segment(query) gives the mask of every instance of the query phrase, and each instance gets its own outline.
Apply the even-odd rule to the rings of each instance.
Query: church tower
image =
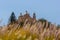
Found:
[[[22,16],[22,13],[20,13],[20,16]]]
[[[37,14],[33,13],[33,19],[36,19],[36,15]]]

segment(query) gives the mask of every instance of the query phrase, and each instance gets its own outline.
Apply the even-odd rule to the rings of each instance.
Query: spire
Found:
[[[27,10],[25,15],[23,16],[28,17],[30,16]]]
[[[36,19],[36,15],[37,14],[33,13],[33,19]]]
[[[22,16],[22,13],[20,13],[20,16]]]
[[[26,14],[28,14],[28,11],[26,9]]]

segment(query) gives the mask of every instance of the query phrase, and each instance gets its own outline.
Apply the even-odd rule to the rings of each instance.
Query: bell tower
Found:
[[[33,19],[36,19],[36,15],[37,14],[33,13]]]
[[[20,13],[20,16],[22,16],[22,13]]]

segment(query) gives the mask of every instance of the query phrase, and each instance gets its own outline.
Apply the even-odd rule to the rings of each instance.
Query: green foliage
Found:
[[[44,25],[44,29],[46,26],[46,22],[47,20],[43,18],[39,19],[38,22],[39,20],[42,24],[45,23]]]
[[[59,29],[60,27],[60,25],[57,25],[57,29]]]
[[[16,17],[13,11],[10,17],[9,22],[10,23],[15,23],[16,21]]]
[[[48,29],[50,26],[51,22],[48,22]]]
[[[40,19],[37,21],[43,22],[41,23],[48,21],[43,18]]]

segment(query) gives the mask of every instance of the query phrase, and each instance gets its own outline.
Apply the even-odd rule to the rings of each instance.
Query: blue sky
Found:
[[[0,0],[0,20],[2,20],[2,22],[0,24],[1,25],[7,24],[9,18],[11,13],[12,13],[13,10],[17,18],[20,14],[21,11],[23,13],[24,15],[26,10],[27,10],[31,16],[32,16],[35,11],[37,18],[38,19],[43,18],[47,19],[47,20],[52,22],[53,23],[60,24],[60,17],[59,19],[60,15],[60,0]]]

